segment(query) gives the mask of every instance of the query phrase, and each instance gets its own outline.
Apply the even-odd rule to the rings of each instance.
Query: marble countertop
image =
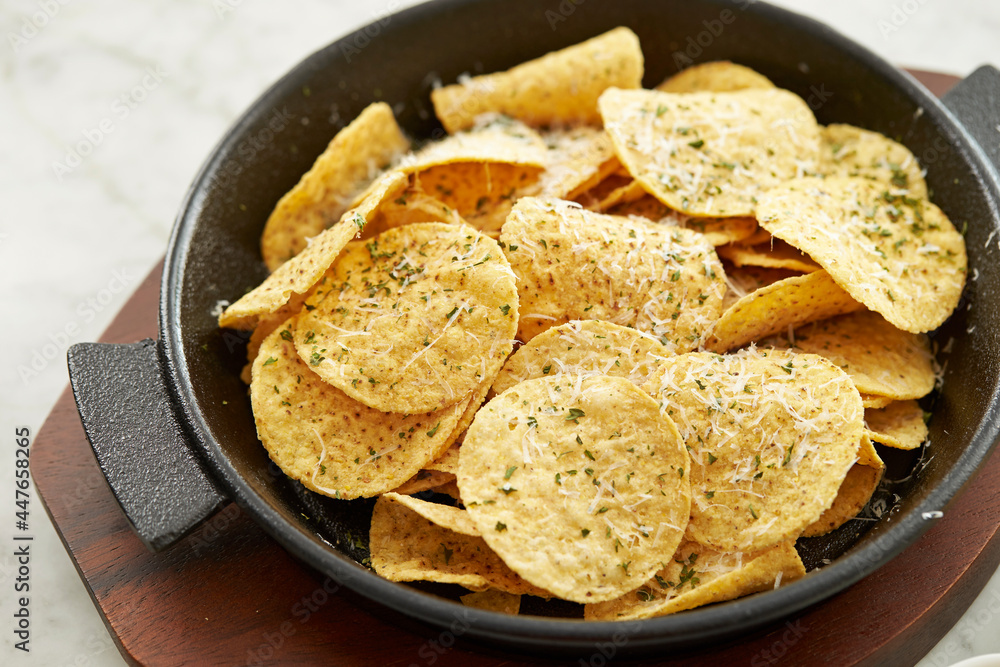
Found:
[[[65,351],[71,343],[95,340],[164,252],[176,209],[199,166],[230,124],[268,85],[305,56],[351,30],[410,4],[413,0],[288,0],[279,4],[257,0],[161,0],[128,3],[105,0],[6,0],[0,7],[0,135],[4,139],[0,160],[0,302],[4,381],[0,387],[0,421],[4,442],[12,441],[15,426],[27,425],[36,433],[67,382]],[[775,3],[824,21],[897,65],[966,75],[983,62],[1000,65],[1000,4],[976,0],[782,0]],[[123,662],[36,496],[32,498],[34,541],[31,654],[16,651],[10,622],[15,561],[10,546],[13,521],[3,521],[0,569],[1,664],[120,666]],[[1000,651],[999,574],[956,626],[919,665],[940,667],[974,655]],[[13,490],[13,455],[0,459],[0,492]],[[88,154],[74,156],[69,146],[90,142]]]

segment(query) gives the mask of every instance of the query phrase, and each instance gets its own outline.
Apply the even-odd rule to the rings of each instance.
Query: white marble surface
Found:
[[[285,0],[161,0],[129,3],[106,0],[5,0],[0,6],[0,138],[0,286],[4,380],[0,389],[0,498],[13,497],[13,432],[16,425],[26,425],[36,432],[67,382],[64,358],[68,343],[96,340],[132,290],[162,255],[178,204],[198,167],[229,124],[268,85],[299,60],[349,30],[408,4],[413,0]],[[777,3],[823,20],[897,64],[963,74],[986,62],[1000,64],[1000,4],[978,0],[839,0],[783,0]],[[39,502],[32,497],[31,528],[33,536],[31,654],[15,651],[10,619],[13,611],[12,513],[8,502],[0,530],[0,664],[115,665],[123,663]],[[960,623],[920,665],[943,666],[976,654],[1000,651],[1000,576],[996,576]],[[96,147],[76,165],[66,159],[67,147],[89,136]]]

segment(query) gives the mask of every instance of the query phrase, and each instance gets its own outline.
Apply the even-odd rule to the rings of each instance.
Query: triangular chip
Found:
[[[370,183],[378,172],[408,150],[410,144],[399,127],[389,106],[382,101],[369,106],[348,125],[339,132],[309,170],[290,191],[281,198],[266,223],[261,239],[262,256],[269,269],[273,271],[308,245],[308,240],[338,221],[347,210],[353,198]]]
[[[639,88],[643,74],[643,58],[638,39],[630,29],[619,27],[589,40],[519,65],[507,71],[474,77],[458,84],[446,86],[432,91],[431,97],[437,116],[447,131],[453,133],[472,126],[480,114],[494,112],[506,114],[534,126],[560,126],[578,124],[600,125],[600,116],[597,111],[597,99],[608,87]]]
[[[518,280],[521,309],[518,336],[523,342],[549,328],[574,319],[602,319],[650,333],[673,351],[695,350],[720,312],[725,286],[724,272],[712,246],[698,233],[632,218],[614,217],[592,212],[565,201],[525,197],[518,201],[502,230],[501,240]]]
[[[761,195],[757,207],[758,223],[773,235],[806,253],[826,270],[835,281],[855,299],[880,314],[898,328],[915,333],[930,331],[942,324],[956,307],[965,283],[967,260],[964,239],[941,210],[929,202],[895,194],[882,183],[861,178],[803,178],[786,183]]]
[[[819,128],[808,106],[800,97],[782,89],[676,94],[655,91],[610,89],[600,97],[599,108],[619,159],[632,175],[648,192],[673,209],[698,217],[733,217],[754,215],[756,199],[762,192],[814,167],[819,148]]]
[[[397,172],[390,172],[377,181],[357,207],[345,213],[338,222],[312,239],[307,248],[288,261],[282,264],[257,287],[228,307],[219,317],[219,326],[250,330],[255,326],[260,316],[276,312],[297,295],[305,295],[324,275],[350,240],[361,233],[369,219],[373,218],[384,200],[394,198],[406,187],[408,179],[405,175]]]

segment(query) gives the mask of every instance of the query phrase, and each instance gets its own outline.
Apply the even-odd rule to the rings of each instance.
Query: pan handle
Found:
[[[122,510],[140,539],[152,552],[163,550],[183,537],[222,506],[227,499],[189,444],[189,439],[176,416],[161,368],[158,341],[148,339],[132,344],[81,343],[72,346],[68,353],[69,376],[83,426],[101,469]]]
[[[1000,70],[990,65],[984,65],[972,72],[941,98],[942,103],[954,114],[981,147],[996,169],[1000,172]]]

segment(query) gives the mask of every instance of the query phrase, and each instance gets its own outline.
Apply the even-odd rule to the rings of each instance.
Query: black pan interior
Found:
[[[266,277],[258,246],[263,223],[281,195],[294,185],[337,131],[374,100],[390,102],[405,130],[422,140],[441,132],[427,98],[434,81],[453,82],[459,74],[496,71],[588,38],[622,24],[638,33],[646,59],[645,85],[650,86],[689,64],[725,58],[754,68],[807,100],[821,123],[845,122],[882,132],[906,144],[923,163],[934,200],[966,234],[972,276],[958,311],[934,337],[942,348],[943,385],[926,406],[934,410],[928,451],[888,454],[890,469],[866,520],[853,521],[832,536],[799,542],[812,575],[780,591],[638,625],[632,648],[691,645],[710,637],[732,636],[817,601],[860,578],[911,542],[931,524],[920,516],[929,509],[941,510],[993,445],[1000,344],[987,316],[998,309],[1000,277],[983,249],[998,228],[996,183],[941,107],[908,78],[821,25],[761,3],[669,0],[562,3],[531,0],[440,0],[381,20],[310,57],[259,99],[221,142],[195,181],[175,228],[164,281],[161,317],[167,368],[193,437],[225,486],[286,547],[323,573],[353,580],[362,593],[441,624],[453,606],[399,585],[370,580],[356,563],[365,561],[371,501],[333,501],[310,493],[281,476],[258,443],[246,390],[238,376],[245,359],[246,335],[218,329],[211,313],[221,299],[232,301]],[[610,635],[613,624],[535,623],[486,615],[473,635],[526,646],[575,646]]]

